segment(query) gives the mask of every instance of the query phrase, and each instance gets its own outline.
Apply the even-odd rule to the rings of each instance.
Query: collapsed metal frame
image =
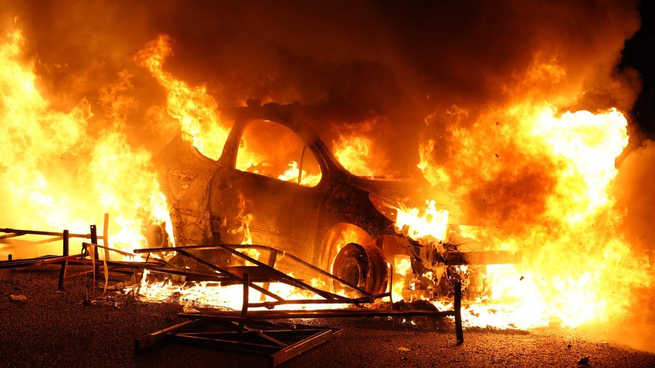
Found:
[[[274,366],[294,357],[332,338],[335,334],[334,328],[330,334],[327,327],[312,327],[323,331],[316,333],[323,337],[309,336],[294,343],[292,348],[286,349],[291,345],[274,343],[275,337],[268,335],[260,329],[253,329],[247,326],[260,323],[271,323],[263,321],[315,318],[390,317],[412,317],[416,316],[439,317],[454,317],[457,344],[464,343],[461,315],[461,282],[455,282],[453,310],[441,311],[412,310],[400,311],[364,308],[360,310],[346,309],[296,310],[272,310],[277,306],[293,304],[305,305],[310,304],[349,304],[358,305],[371,303],[381,298],[388,297],[393,308],[392,292],[393,278],[389,282],[389,291],[374,295],[289,253],[262,245],[218,244],[210,245],[135,249],[134,254],[147,254],[143,267],[142,279],[147,271],[190,277],[198,281],[212,281],[243,285],[242,311],[214,311],[210,313],[180,313],[179,317],[190,320],[148,335],[136,341],[136,350],[143,350],[165,340],[208,343],[214,346],[241,351],[254,352],[269,356],[269,363]],[[362,297],[352,298],[316,288],[301,280],[276,269],[277,260],[286,257],[299,264],[334,282],[340,283],[357,292]],[[215,272],[193,271],[176,267],[165,261],[165,266],[149,264],[150,254],[158,252],[175,252],[210,269]],[[222,250],[252,266],[219,266],[189,251]],[[269,290],[270,283],[281,282],[318,295],[323,299],[287,299]],[[269,255],[266,263],[251,257],[238,249],[267,251]],[[232,327],[231,331],[211,332],[187,332],[215,324]],[[251,302],[249,296],[250,288],[262,293],[260,302]],[[252,331],[256,331],[257,336],[269,341],[259,342],[247,341],[246,337],[252,335]],[[254,308],[265,308],[265,310],[251,310]],[[266,295],[274,300],[265,300]]]
[[[196,345],[201,344],[211,347],[227,349],[267,357],[269,366],[274,367],[306,352],[332,339],[340,334],[340,329],[332,327],[285,323],[251,319],[242,323],[228,319],[221,320],[217,319],[191,319],[147,335],[134,341],[137,351],[142,351],[165,341],[171,341]]]
[[[1,249],[9,249],[19,246],[31,246],[62,241],[62,255],[48,255],[32,258],[15,259],[9,253],[9,260],[0,261],[0,269],[8,269],[55,264],[61,264],[58,281],[58,289],[64,289],[65,280],[82,276],[99,274],[101,265],[107,265],[107,272],[125,275],[133,275],[136,280],[135,270],[141,270],[142,262],[111,261],[110,256],[111,252],[126,256],[134,256],[134,254],[109,247],[109,214],[105,213],[103,222],[102,235],[99,236],[96,225],[90,225],[88,233],[71,233],[68,229],[59,232],[5,228],[0,228],[0,241],[0,245],[8,245]],[[68,273],[68,265],[94,265],[94,269],[72,274]],[[80,253],[70,254],[70,243],[72,239],[88,240],[82,242]],[[16,238],[30,235],[47,236],[47,238],[36,240],[25,240]],[[99,258],[100,251],[104,251],[104,260]],[[98,243],[102,240],[102,245]]]
[[[265,307],[271,309],[278,305],[289,304],[352,304],[371,303],[379,298],[391,296],[391,291],[376,295],[370,293],[350,283],[306,262],[292,254],[266,246],[260,245],[220,244],[216,245],[206,245],[175,247],[152,248],[134,249],[135,254],[148,254],[144,265],[144,269],[157,272],[174,274],[183,276],[200,277],[207,281],[228,282],[243,284],[246,291],[251,288],[276,300],[257,303],[245,302],[244,309]],[[321,275],[345,285],[359,293],[363,297],[357,298],[351,298],[316,288],[297,278],[288,275],[275,268],[279,256],[287,257]],[[185,257],[193,260],[215,271],[215,273],[197,272],[180,269],[155,267],[149,266],[150,254],[163,251],[176,252]],[[253,264],[255,266],[219,266],[188,251],[209,250],[213,249],[224,250],[245,262]],[[287,300],[267,289],[271,282],[281,282],[311,292],[325,299],[301,299]],[[266,250],[269,254],[269,258],[265,264],[236,249]],[[253,282],[264,282],[263,286],[257,285]]]
[[[96,225],[90,225],[90,230],[88,234],[78,233],[72,233],[68,230],[63,230],[61,233],[57,232],[4,228],[0,228],[0,233],[5,233],[5,235],[0,235],[0,243],[12,246],[22,246],[26,245],[30,246],[62,241],[62,255],[48,255],[34,258],[14,259],[10,253],[8,261],[0,261],[0,269],[4,269],[54,264],[61,264],[58,286],[60,289],[64,289],[64,281],[69,278],[82,276],[90,272],[84,272],[76,274],[68,275],[67,270],[69,262],[81,261],[85,255],[85,250],[84,245],[80,254],[70,254],[70,240],[75,238],[82,239],[88,239],[94,244],[98,244],[98,237]],[[109,214],[105,213],[103,224],[103,233],[100,238],[105,246],[105,259],[109,260],[108,231]],[[48,238],[37,240],[25,240],[13,239],[26,235],[49,236]]]

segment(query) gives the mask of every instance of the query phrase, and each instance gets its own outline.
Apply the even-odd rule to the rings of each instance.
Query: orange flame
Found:
[[[333,142],[333,149],[335,157],[338,159],[342,166],[355,175],[364,176],[374,176],[376,172],[373,165],[370,164],[371,158],[371,148],[372,143],[370,139],[362,136],[348,136],[341,135],[338,141]]]
[[[298,163],[296,161],[292,161],[289,165],[289,169],[279,176],[278,175],[278,179],[285,181],[297,181],[300,175],[300,171],[298,167]],[[306,171],[303,169],[299,185],[314,187],[320,182],[322,175],[321,173],[308,175]]]
[[[415,240],[424,239],[428,241],[444,241],[446,238],[446,232],[448,225],[448,218],[449,212],[446,210],[437,210],[435,201],[426,201],[426,208],[422,211],[418,208],[405,208],[397,209],[396,227],[401,230],[406,230],[408,235]]]
[[[627,144],[627,120],[616,108],[594,114],[586,111],[567,112],[559,116],[553,106],[546,104],[540,108],[525,104],[509,108],[509,119],[516,125],[476,124],[470,129],[452,129],[453,138],[460,142],[452,171],[430,163],[431,141],[423,146],[421,169],[432,183],[447,188],[462,198],[476,191],[481,185],[497,181],[499,175],[507,175],[507,167],[515,166],[529,170],[526,161],[532,165],[545,165],[552,171],[546,174],[553,179],[540,179],[544,183],[552,182],[544,191],[544,201],[541,207],[527,207],[525,211],[533,211],[526,226],[521,220],[506,219],[497,234],[486,239],[500,249],[522,250],[525,262],[521,265],[487,267],[487,279],[491,292],[470,309],[468,320],[471,325],[528,328],[556,323],[565,326],[578,326],[585,323],[606,321],[624,316],[634,287],[649,283],[648,263],[635,255],[618,231],[620,216],[613,208],[614,200],[607,190],[617,172],[614,161]],[[509,176],[522,174],[510,171]],[[508,160],[502,163],[497,158]]]
[[[0,117],[7,131],[0,139],[0,150],[6,164],[0,166],[1,191],[6,194],[1,217],[4,224],[22,228],[69,230],[77,232],[88,232],[88,225],[98,222],[104,212],[109,212],[111,220],[109,230],[112,247],[132,249],[136,245],[144,245],[141,227],[143,212],[151,213],[157,218],[170,224],[166,202],[151,166],[149,153],[142,149],[133,149],[128,145],[125,131],[125,113],[132,105],[121,93],[131,88],[129,72],[121,72],[115,82],[100,95],[109,112],[109,128],[98,133],[92,132],[92,121],[102,120],[103,116],[95,117],[87,100],[83,98],[70,112],[62,112],[53,107],[42,89],[38,85],[33,61],[22,61],[21,51],[24,41],[20,31],[15,31],[5,36],[0,46],[0,91],[3,101]],[[0,253],[11,252],[19,256],[35,256],[43,253],[43,248],[5,249],[0,245]]]
[[[455,122],[447,128],[453,142],[445,149],[448,162],[437,162],[438,145],[434,139],[421,142],[419,168],[435,187],[463,200],[457,210],[480,216],[489,228],[461,229],[475,233],[487,248],[523,251],[523,265],[486,266],[482,277],[487,292],[466,308],[465,320],[469,325],[524,328],[554,324],[572,326],[624,317],[637,286],[650,286],[649,261],[636,255],[617,229],[623,216],[614,209],[614,200],[610,190],[616,173],[615,161],[628,143],[626,117],[616,109],[559,113],[554,104],[535,102],[533,86],[564,81],[568,72],[554,60],[535,64],[520,84],[524,91],[507,91],[518,96],[508,107],[482,111],[470,127],[459,122],[471,119],[467,110],[453,105],[445,114]],[[68,111],[57,110],[38,81],[33,62],[22,59],[23,36],[18,30],[4,36],[0,46],[0,92],[3,96],[0,117],[7,131],[0,138],[0,152],[5,159],[0,168],[0,190],[6,195],[0,217],[8,226],[84,230],[105,211],[114,214],[110,228],[113,246],[133,248],[144,241],[141,231],[141,212],[151,213],[158,221],[166,222],[172,232],[165,196],[161,192],[147,151],[129,145],[125,129],[127,116],[138,104],[126,95],[132,88],[130,73],[122,70],[110,85],[100,91],[99,99],[108,116],[95,115],[88,100],[82,99]],[[166,92],[167,113],[179,122],[184,137],[206,156],[216,160],[221,154],[229,129],[217,112],[217,103],[204,86],[192,87],[163,69],[166,58],[172,56],[171,39],[161,35],[134,56],[137,63],[148,70]],[[363,131],[345,131],[334,144],[334,153],[345,168],[357,175],[374,176],[384,167],[384,157]],[[396,226],[413,238],[426,242],[445,241],[450,214],[429,201],[425,209],[399,208]],[[221,293],[210,293],[205,282],[177,287],[168,282],[141,285],[145,298],[164,299],[176,290],[185,298],[211,305],[241,305],[240,287],[221,289]],[[393,286],[394,296],[402,295],[411,274],[411,262],[405,258],[393,259],[397,277]],[[249,225],[253,217],[244,210],[240,215],[245,244],[252,242]],[[293,160],[281,180],[296,180],[301,172]],[[302,184],[315,185],[321,178],[303,173]],[[283,295],[302,295],[296,291],[278,289]],[[457,272],[477,272],[472,267],[460,267]],[[98,122],[104,123],[105,130],[91,129]],[[253,302],[262,296],[252,292]],[[310,283],[320,285],[318,278]]]
[[[155,78],[167,92],[167,113],[178,121],[184,134],[182,138],[192,143],[203,155],[216,160],[220,157],[229,133],[229,127],[224,125],[217,112],[217,104],[214,98],[208,94],[205,86],[191,87],[186,83],[177,79],[170,73],[163,70],[165,59],[173,54],[169,37],[165,35],[159,35],[157,39],[147,44],[135,57],[136,61],[142,66],[148,69]]]

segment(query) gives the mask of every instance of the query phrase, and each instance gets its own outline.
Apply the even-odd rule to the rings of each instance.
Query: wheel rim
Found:
[[[368,268],[366,255],[361,253],[356,248],[348,252],[342,257],[338,258],[338,262],[335,260],[335,275],[353,285],[360,287],[365,287]]]
[[[381,251],[373,245],[368,245],[364,246],[354,243],[350,243],[340,250],[334,261],[332,269],[335,276],[350,284],[366,291],[374,295],[383,292],[386,287],[388,277],[387,272],[386,261]]]
[[[157,224],[152,222],[147,229],[146,236],[146,240],[148,247],[153,248],[166,247],[168,244],[168,234],[165,228],[165,223]]]

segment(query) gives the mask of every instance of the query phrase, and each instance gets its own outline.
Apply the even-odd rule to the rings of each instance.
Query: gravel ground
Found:
[[[65,292],[57,291],[58,266],[43,267],[0,271],[0,367],[78,367],[133,366],[186,367],[207,366],[238,367],[248,366],[265,367],[268,362],[263,358],[187,345],[164,344],[142,353],[135,353],[134,339],[179,322],[177,315],[183,308],[175,303],[161,304],[143,303],[117,293],[85,303],[87,281],[82,278],[68,280]],[[655,355],[612,344],[589,340],[570,330],[495,331],[491,330],[465,330],[465,344],[457,347],[451,323],[437,323],[418,320],[418,327],[378,318],[362,320],[324,320],[311,322],[342,328],[341,334],[329,342],[286,363],[286,367],[326,366],[378,367],[499,366],[585,366],[579,363],[581,358],[589,357],[588,366],[655,367]],[[9,295],[25,295],[26,301],[12,301]]]

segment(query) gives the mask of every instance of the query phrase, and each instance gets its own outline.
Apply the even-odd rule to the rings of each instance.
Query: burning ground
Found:
[[[478,300],[473,300],[467,318],[469,325],[527,329],[546,326],[585,329],[625,337],[625,326],[630,326],[632,346],[653,351],[653,224],[655,147],[633,119],[631,110],[641,87],[637,71],[618,67],[625,42],[641,27],[637,3],[629,1],[539,2],[479,2],[467,5],[420,3],[408,5],[291,3],[275,7],[254,2],[222,3],[211,7],[172,1],[135,5],[107,2],[88,4],[9,2],[1,10],[3,31],[0,44],[0,118],[5,129],[0,144],[3,159],[0,165],[0,222],[4,227],[74,229],[98,222],[104,212],[112,213],[111,236],[113,246],[129,250],[145,245],[140,223],[145,213],[169,224],[167,203],[150,160],[179,132],[208,158],[219,158],[230,124],[220,111],[245,104],[248,98],[269,102],[327,106],[334,114],[334,123],[316,128],[345,167],[358,175],[422,176],[432,184],[435,197],[444,193],[454,200],[448,215],[463,214],[464,233],[481,241],[487,249],[521,250],[524,262],[513,266],[490,266],[485,274],[488,291]],[[49,252],[43,248],[0,250],[0,255],[33,256]],[[406,210],[415,218],[425,215],[428,209]],[[444,217],[431,214],[426,218],[432,225]]]

